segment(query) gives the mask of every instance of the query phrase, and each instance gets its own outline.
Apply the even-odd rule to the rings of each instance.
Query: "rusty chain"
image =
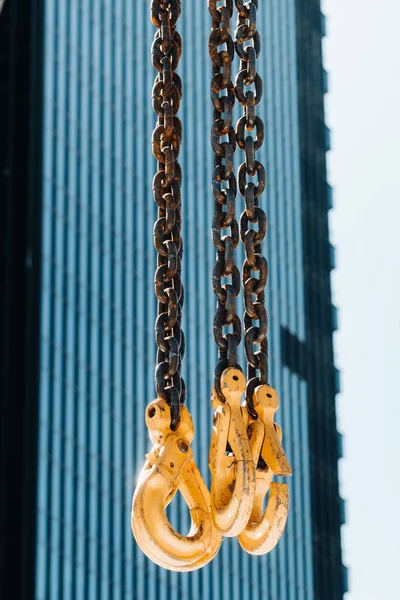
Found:
[[[214,164],[212,182],[214,201],[214,213],[212,225],[212,239],[216,249],[216,261],[213,271],[212,280],[214,293],[217,297],[217,307],[214,319],[214,337],[219,350],[219,361],[215,369],[214,384],[218,395],[224,400],[220,387],[220,377],[223,370],[229,366],[237,366],[237,348],[241,340],[241,323],[236,311],[236,299],[240,291],[240,274],[235,262],[235,251],[239,242],[239,231],[235,213],[235,204],[237,189],[233,158],[236,147],[235,131],[232,125],[235,92],[232,80],[232,65],[234,58],[234,43],[230,34],[231,20],[233,13],[233,0],[224,0],[222,5],[217,7],[217,0],[208,0],[208,7],[212,20],[212,27],[209,39],[209,54],[212,61],[212,77],[210,89],[213,108],[213,120],[211,132],[211,142],[214,153]],[[229,235],[222,235],[223,229],[229,229]],[[223,283],[224,278],[229,278],[229,282]],[[231,327],[229,332],[223,329]]]
[[[176,25],[181,9],[181,0],[151,0],[151,19],[157,29],[152,47],[153,64],[158,73],[155,80],[153,90],[153,108],[158,118],[152,141],[153,153],[158,162],[158,170],[153,181],[153,189],[154,199],[158,207],[158,218],[154,227],[154,244],[157,251],[157,267],[155,275],[155,292],[158,302],[158,313],[155,329],[156,343],[158,347],[155,374],[156,392],[158,397],[164,399],[171,407],[171,429],[176,429],[180,419],[180,405],[185,401],[185,385],[181,375],[181,367],[185,346],[184,335],[181,328],[182,310],[184,295],[181,277],[181,262],[183,249],[181,235],[181,185],[182,175],[178,159],[182,134],[182,125],[177,116],[182,94],[182,83],[176,71],[182,52],[182,43]]]
[[[235,92],[237,100],[243,107],[243,116],[238,120],[236,128],[236,140],[239,147],[245,154],[245,159],[238,169],[238,190],[245,200],[245,210],[240,217],[240,237],[245,249],[245,258],[242,271],[242,282],[244,293],[245,310],[244,319],[244,334],[245,352],[248,364],[247,375],[246,402],[251,413],[257,417],[253,404],[253,393],[256,387],[262,384],[268,384],[268,317],[265,305],[265,289],[268,277],[268,262],[262,254],[262,243],[266,235],[267,225],[266,214],[259,205],[259,199],[265,189],[266,179],[264,166],[256,159],[256,153],[262,146],[264,139],[264,123],[256,113],[256,107],[261,101],[263,90],[262,80],[257,71],[257,60],[260,54],[261,44],[257,24],[258,0],[247,1],[235,0],[238,13],[235,35],[235,48],[240,61],[240,69],[235,82]],[[258,278],[252,273],[259,273]],[[256,177],[256,183],[251,179]]]
[[[219,349],[219,360],[215,372],[216,392],[221,395],[219,384],[221,372],[229,366],[237,366],[237,348],[241,340],[241,323],[236,311],[236,299],[240,290],[240,274],[235,262],[235,253],[239,240],[239,227],[234,213],[237,188],[233,157],[237,144],[245,154],[245,160],[238,169],[238,188],[245,201],[245,210],[240,217],[240,237],[244,245],[246,256],[242,271],[245,306],[244,324],[245,334],[245,351],[248,364],[247,403],[253,415],[252,396],[256,386],[268,382],[268,319],[265,307],[265,288],[268,277],[268,264],[262,253],[262,244],[267,228],[266,215],[259,205],[259,199],[266,186],[265,168],[255,157],[263,143],[265,126],[255,110],[262,97],[262,80],[257,71],[257,62],[260,52],[260,36],[257,30],[258,0],[249,1],[235,0],[238,18],[234,42],[230,33],[231,20],[233,15],[233,0],[207,0],[213,28],[209,38],[209,52],[212,63],[211,99],[214,107],[211,141],[214,152],[213,184],[214,206],[212,237],[216,250],[216,263],[213,270],[213,288],[217,298],[217,308],[214,320],[214,337]],[[178,160],[183,126],[177,116],[182,93],[181,81],[176,72],[182,49],[181,39],[175,27],[181,8],[181,0],[151,0],[151,18],[157,29],[152,49],[153,65],[158,72],[153,89],[153,107],[159,119],[153,134],[153,153],[158,161],[158,170],[153,183],[154,198],[158,206],[158,219],[154,228],[154,241],[158,255],[155,288],[158,304],[158,315],[156,323],[157,363],[155,376],[157,395],[170,403],[172,418],[171,426],[175,428],[179,422],[180,404],[185,398],[185,385],[180,373],[185,344],[181,325],[183,298],[181,275],[182,242],[181,235],[181,171]],[[232,124],[235,96],[244,109],[235,131]],[[233,86],[232,71],[235,50],[240,59],[240,70]],[[223,229],[229,229],[229,235],[223,235]]]
[[[240,217],[240,238],[244,245],[246,257],[242,268],[242,281],[245,305],[244,323],[245,337],[245,351],[248,364],[246,399],[249,410],[256,417],[252,401],[253,391],[258,385],[268,383],[268,318],[265,306],[265,288],[268,277],[268,264],[262,253],[262,243],[266,234],[267,224],[266,215],[259,205],[259,198],[265,189],[266,179],[264,166],[256,159],[256,152],[261,148],[264,138],[264,123],[256,113],[256,107],[262,99],[263,87],[261,77],[256,71],[261,46],[257,23],[258,0],[248,1],[234,0],[238,14],[234,43],[230,34],[230,25],[233,13],[233,0],[208,0],[208,6],[212,19],[212,26],[209,42],[209,52],[213,65],[211,87],[211,98],[214,108],[211,141],[214,152],[213,186],[214,202],[214,214],[212,226],[212,238],[217,250],[217,258],[213,273],[213,288],[217,298],[217,309],[214,320],[214,337],[219,349],[219,360],[215,372],[214,382],[217,393],[221,396],[219,382],[222,371],[229,366],[237,366],[237,348],[241,340],[241,323],[236,311],[236,299],[240,290],[240,276],[235,263],[235,252],[239,239],[238,225],[235,216],[235,202],[237,186],[245,201],[245,210]],[[245,154],[245,159],[239,168],[236,182],[233,159],[237,144]],[[235,99],[243,106],[243,116],[238,120],[235,132],[232,125],[232,116]],[[240,61],[240,69],[233,87],[232,81],[232,66],[235,49]],[[222,230],[230,228],[229,235],[222,236]],[[229,283],[222,283],[222,279],[231,277]],[[231,326],[232,330],[227,334],[223,329]]]

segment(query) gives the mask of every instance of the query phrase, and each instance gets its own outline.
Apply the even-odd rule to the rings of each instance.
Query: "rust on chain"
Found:
[[[238,171],[238,189],[245,201],[245,209],[240,218],[240,237],[245,249],[245,259],[242,270],[242,282],[244,293],[245,312],[244,317],[244,333],[245,351],[248,364],[246,397],[247,407],[253,418],[258,418],[253,403],[253,392],[258,386],[268,384],[268,343],[267,339],[268,317],[265,305],[265,289],[268,278],[268,263],[262,252],[262,243],[266,235],[267,225],[266,214],[259,205],[259,199],[265,189],[266,181],[265,169],[257,159],[257,151],[261,148],[264,138],[264,123],[256,113],[256,107],[262,99],[263,87],[261,78],[257,71],[257,60],[260,54],[261,44],[257,24],[258,0],[247,1],[234,0],[238,14],[235,35],[235,49],[240,61],[240,69],[235,81],[235,94],[238,101],[243,107],[243,115],[236,124],[236,141],[245,158]]]
[[[216,261],[212,275],[213,290],[217,298],[217,306],[213,326],[214,338],[219,350],[219,360],[215,370],[214,383],[215,390],[220,400],[226,402],[221,390],[220,378],[224,370],[229,367],[237,367],[237,348],[241,341],[241,323],[236,311],[236,299],[240,291],[240,274],[235,262],[235,251],[239,242],[239,229],[235,214],[235,203],[237,191],[237,183],[234,171],[234,155],[236,148],[236,134],[232,123],[235,100],[235,92],[232,80],[232,65],[235,53],[233,40],[230,32],[233,12],[233,0],[225,0],[217,5],[217,0],[208,0],[208,9],[213,21],[209,38],[209,54],[212,61],[212,74],[210,93],[213,106],[213,121],[211,131],[211,143],[214,154],[214,164],[212,182],[214,201],[214,212],[212,226],[212,240],[216,248]],[[223,230],[229,230],[225,236]]]
[[[158,73],[153,86],[153,108],[158,118],[152,141],[153,154],[158,162],[158,169],[153,181],[153,195],[158,208],[158,218],[154,227],[154,243],[157,253],[157,267],[155,275],[155,292],[158,302],[158,314],[155,326],[155,334],[158,351],[156,361],[155,378],[157,397],[165,400],[171,408],[171,429],[175,430],[179,424],[181,403],[185,402],[185,385],[181,375],[181,367],[185,346],[184,335],[181,328],[182,310],[184,296],[181,278],[181,262],[183,250],[181,235],[181,170],[178,160],[182,135],[182,125],[177,116],[182,95],[182,82],[176,71],[182,52],[182,43],[176,25],[181,9],[181,0],[151,0],[151,19],[157,29],[152,46],[152,58],[154,67]]]

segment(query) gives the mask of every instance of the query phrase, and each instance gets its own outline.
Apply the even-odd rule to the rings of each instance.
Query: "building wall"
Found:
[[[336,427],[336,414],[335,395],[340,391],[339,372],[334,367],[333,344],[333,332],[337,327],[337,312],[331,301],[331,270],[334,265],[329,237],[328,211],[332,206],[331,189],[327,182],[326,153],[330,148],[330,130],[325,126],[324,103],[324,93],[327,88],[323,63],[321,39],[325,34],[325,20],[321,13],[319,0],[296,0],[298,65],[300,120],[300,148],[301,182],[303,193],[302,214],[304,279],[307,345],[303,349],[307,356],[307,365],[305,376],[308,382],[310,458],[312,485],[311,501],[313,524],[314,585],[316,597],[326,600],[340,600],[347,589],[347,569],[341,564],[341,542],[340,527],[343,521],[343,501],[339,496],[338,465],[340,441]]]
[[[282,360],[282,329],[303,342],[306,336],[303,260],[302,209],[295,0],[269,0],[260,4],[259,19],[263,43],[260,71],[264,81],[264,101],[260,109],[266,125],[266,142],[260,156],[267,168],[268,188],[264,200],[269,220],[268,256],[271,274],[267,299],[270,318],[271,382],[278,390],[282,405],[278,418],[284,429],[284,444],[295,473],[290,480],[291,506],[286,532],[276,551],[262,558],[246,556],[235,540],[226,540],[217,558],[205,569],[189,574],[170,573],[153,565],[136,546],[130,530],[131,499],[135,480],[149,446],[144,420],[144,407],[154,398],[153,369],[155,355],[153,274],[155,261],[152,234],[155,211],[151,188],[155,166],[151,153],[151,134],[155,121],[150,102],[154,74],[149,54],[154,29],[148,17],[148,3],[123,0],[47,0],[45,4],[45,48],[42,254],[39,457],[36,600],[136,598],[214,598],[249,599],[260,595],[271,600],[310,600],[314,599],[308,427],[308,392],[305,378]],[[178,27],[185,43],[181,67],[184,89],[181,113],[185,133],[182,150],[183,181],[185,314],[184,323],[187,347],[184,371],[188,392],[188,404],[196,425],[195,456],[204,476],[208,477],[207,457],[212,415],[209,398],[216,355],[211,331],[215,300],[210,286],[214,253],[209,234],[212,216],[209,82],[211,66],[206,48],[210,23],[206,2],[186,0]],[[183,528],[188,519],[177,503],[170,518]]]

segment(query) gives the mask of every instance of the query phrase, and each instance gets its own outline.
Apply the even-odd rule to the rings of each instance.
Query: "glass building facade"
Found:
[[[334,403],[336,374],[333,363],[332,340],[333,326],[329,274],[332,262],[327,225],[328,201],[324,149],[309,126],[315,104],[308,100],[310,74],[316,78],[314,94],[321,104],[321,135],[325,136],[323,94],[326,86],[321,54],[322,24],[319,1],[270,0],[260,3],[258,21],[263,43],[259,70],[264,83],[264,99],[259,111],[266,124],[266,142],[260,154],[269,182],[263,199],[270,225],[265,250],[271,267],[267,299],[270,322],[271,384],[278,389],[281,405],[277,418],[284,430],[284,446],[292,464],[293,477],[289,479],[291,504],[286,531],[276,550],[263,558],[245,555],[236,540],[226,539],[211,566],[189,574],[167,572],[151,563],[136,546],[130,528],[131,501],[136,477],[150,446],[144,421],[144,408],[154,397],[153,367],[155,358],[154,325],[156,305],[153,289],[155,258],[152,229],[156,214],[151,187],[156,165],[150,150],[155,117],[150,103],[154,74],[149,53],[154,32],[149,16],[149,3],[120,0],[45,0],[35,3],[41,33],[37,84],[40,104],[36,117],[40,126],[36,150],[40,158],[37,174],[37,254],[29,255],[37,274],[37,362],[31,367],[36,374],[36,479],[32,552],[35,566],[31,596],[34,600],[110,599],[203,599],[335,600],[343,597],[337,470],[338,449]],[[182,171],[185,306],[183,323],[187,347],[184,370],[189,408],[195,423],[194,453],[203,476],[208,478],[208,452],[212,414],[209,398],[217,355],[211,328],[216,301],[210,284],[215,252],[210,237],[213,203],[211,191],[212,155],[209,139],[211,104],[208,92],[211,67],[207,49],[210,20],[206,1],[185,0],[178,28],[184,41],[180,70],[185,90],[179,115],[183,122]],[[319,291],[332,319],[318,321],[319,310],[312,304],[311,268],[322,277],[325,287]],[[319,350],[324,350],[325,379],[314,380],[311,374]],[[171,509],[171,520],[184,530],[188,517],[178,502]],[[330,461],[329,485],[321,479],[325,461]],[[320,557],[321,544],[337,549],[325,557]],[[315,229],[314,203],[321,228]],[[326,499],[331,498],[327,515],[323,516]],[[325,240],[329,262],[318,263],[325,255]],[[313,175],[322,187],[315,193]],[[315,150],[318,160],[311,165],[310,157]]]

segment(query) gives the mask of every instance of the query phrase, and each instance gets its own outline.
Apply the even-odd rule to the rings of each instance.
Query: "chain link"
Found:
[[[217,7],[218,0],[208,0],[208,6],[212,21],[212,27],[209,39],[209,54],[212,61],[212,76],[210,90],[213,107],[213,121],[211,131],[211,142],[214,153],[213,181],[214,211],[212,226],[212,239],[216,249],[216,260],[212,277],[213,290],[217,297],[217,307],[214,319],[214,337],[219,350],[219,361],[215,369],[214,384],[217,394],[224,400],[220,387],[220,377],[224,369],[231,365],[237,367],[237,348],[241,341],[241,323],[236,311],[236,299],[240,291],[240,274],[235,262],[235,251],[239,242],[239,229],[235,214],[235,204],[237,189],[233,158],[236,147],[236,135],[232,123],[235,100],[235,92],[232,80],[232,64],[234,60],[234,43],[230,33],[233,10],[233,0],[225,0]],[[223,229],[229,229],[228,235],[223,235]],[[231,328],[229,332],[224,332],[224,328]],[[223,284],[223,279],[229,280]]]
[[[156,392],[158,397],[164,399],[171,407],[171,428],[176,429],[180,419],[180,405],[185,401],[185,385],[181,375],[181,365],[184,354],[185,342],[181,324],[184,295],[181,277],[181,263],[183,248],[181,236],[181,169],[178,162],[182,133],[182,125],[177,115],[182,95],[182,87],[181,80],[176,71],[182,52],[182,43],[176,25],[181,9],[181,0],[151,0],[151,19],[157,30],[152,47],[153,64],[158,73],[155,79],[153,90],[153,108],[158,118],[152,141],[153,153],[158,162],[158,170],[153,181],[153,189],[154,199],[158,207],[158,218],[154,227],[154,244],[157,251],[157,269],[155,275],[155,292],[158,302],[158,315],[155,327],[156,343],[158,347],[155,374]]]
[[[241,340],[241,323],[236,311],[236,299],[240,290],[240,275],[235,262],[235,252],[239,239],[239,228],[235,216],[236,184],[245,200],[245,209],[240,218],[240,236],[246,252],[242,273],[245,307],[244,323],[246,356],[248,363],[247,403],[253,414],[252,397],[255,386],[268,382],[268,319],[265,307],[265,288],[268,277],[268,264],[262,253],[262,242],[266,234],[267,223],[265,212],[259,207],[259,199],[266,186],[265,168],[256,158],[256,152],[261,148],[264,138],[264,124],[255,111],[262,97],[262,80],[257,71],[257,60],[260,54],[260,36],[257,30],[258,0],[249,1],[235,0],[238,16],[235,43],[229,33],[233,11],[233,0],[207,0],[213,23],[209,39],[209,52],[212,63],[211,99],[214,106],[211,142],[214,152],[213,184],[214,208],[212,239],[217,251],[213,277],[213,288],[217,298],[217,308],[214,320],[214,337],[219,349],[219,360],[215,372],[215,386],[218,394],[222,396],[219,383],[221,373],[228,366],[237,366],[237,348]],[[181,324],[184,293],[181,278],[182,241],[181,236],[181,171],[178,159],[183,128],[177,114],[182,94],[181,80],[176,72],[182,49],[181,39],[175,27],[181,8],[181,0],[151,0],[151,18],[157,29],[152,49],[153,65],[158,72],[153,89],[153,108],[159,118],[153,136],[153,153],[158,161],[158,170],[153,183],[154,198],[158,206],[158,219],[154,228],[154,239],[158,257],[155,279],[155,290],[158,301],[158,317],[156,323],[157,362],[155,379],[157,394],[171,405],[172,427],[176,427],[179,421],[180,404],[185,398],[185,385],[180,373],[185,344]],[[238,171],[238,183],[235,177],[233,159],[237,144],[246,156]],[[232,124],[235,96],[245,110],[234,131]],[[232,71],[235,50],[240,59],[240,70],[233,86]],[[223,229],[229,229],[229,235],[222,235]]]
[[[235,92],[237,100],[243,107],[243,115],[238,121],[236,128],[236,142],[245,155],[245,159],[238,169],[238,190],[245,200],[245,210],[240,217],[240,238],[244,245],[246,255],[242,271],[242,281],[245,307],[244,320],[244,336],[245,352],[248,363],[246,401],[250,412],[257,418],[253,403],[253,391],[259,385],[268,383],[268,317],[265,305],[265,289],[268,277],[268,262],[262,254],[262,243],[266,235],[267,225],[266,213],[259,207],[259,199],[264,191],[266,183],[265,168],[256,158],[256,152],[263,146],[264,136],[264,123],[256,113],[256,107],[262,99],[263,87],[261,78],[257,71],[257,60],[260,54],[261,44],[257,24],[258,0],[247,1],[235,0],[238,15],[235,36],[235,48],[240,61],[240,69],[235,82]],[[256,182],[251,180],[256,177]]]

